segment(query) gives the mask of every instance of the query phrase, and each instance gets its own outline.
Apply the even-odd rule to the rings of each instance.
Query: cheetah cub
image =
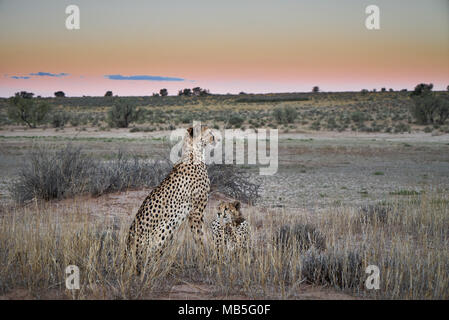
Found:
[[[218,251],[224,246],[228,249],[233,250],[236,248],[246,248],[249,237],[249,225],[241,213],[241,205],[239,201],[235,201],[233,202],[220,202],[218,208],[217,214],[211,225],[213,238]]]

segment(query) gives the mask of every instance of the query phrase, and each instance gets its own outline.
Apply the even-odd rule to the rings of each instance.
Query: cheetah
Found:
[[[127,251],[135,255],[139,270],[145,255],[154,259],[162,255],[165,245],[170,241],[181,224],[187,219],[192,233],[196,243],[203,247],[202,239],[203,233],[203,213],[208,200],[210,189],[210,182],[205,161],[204,148],[208,145],[215,146],[216,140],[210,128],[199,125],[187,129],[183,142],[181,159],[175,164],[172,170],[167,176],[145,199],[139,209],[130,227],[127,242]]]
[[[237,248],[246,248],[249,236],[249,225],[241,213],[241,205],[239,201],[229,202],[222,202],[219,203],[216,219],[213,220],[211,225],[213,238],[218,252],[220,251],[223,245],[231,251]]]

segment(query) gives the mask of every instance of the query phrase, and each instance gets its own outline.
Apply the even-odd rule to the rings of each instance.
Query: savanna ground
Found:
[[[0,224],[0,293],[3,298],[243,298],[305,299],[328,298],[448,299],[449,289],[449,137],[447,125],[420,126],[415,123],[409,111],[410,99],[407,92],[327,93],[184,97],[152,97],[120,98],[136,104],[140,117],[127,128],[108,127],[107,113],[117,97],[41,98],[53,105],[52,115],[37,128],[30,129],[9,120],[4,109],[7,101],[0,101],[0,189],[2,202]],[[124,243],[128,227],[139,206],[155,182],[114,189],[95,186],[100,192],[76,192],[46,201],[33,197],[20,204],[13,200],[10,187],[29,160],[30,150],[59,150],[69,144],[82,147],[82,153],[101,164],[111,162],[119,149],[142,160],[159,158],[168,151],[167,137],[172,129],[189,125],[195,119],[217,129],[232,128],[279,128],[279,170],[274,176],[259,176],[257,166],[242,166],[250,181],[259,187],[259,197],[242,208],[253,230],[249,249],[239,255],[230,254],[217,262],[209,232],[206,228],[205,255],[199,254],[186,227],[159,262],[150,264],[143,275],[135,276],[131,262],[123,260]],[[81,272],[81,289],[73,292],[65,289],[65,267],[71,264],[79,265]],[[365,289],[365,267],[376,264],[380,269],[380,290]],[[205,213],[206,225],[213,219],[218,200],[233,198],[228,191],[214,190]]]

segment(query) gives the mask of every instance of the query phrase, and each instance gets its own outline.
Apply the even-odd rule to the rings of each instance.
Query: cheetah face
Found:
[[[190,138],[191,138],[194,145],[199,145],[203,148],[204,148],[209,145],[214,146],[216,145],[217,141],[217,139],[214,134],[212,130],[206,126],[198,125],[194,126],[196,127],[191,127],[186,130],[188,131]]]
[[[220,221],[221,226],[222,225],[226,225],[233,224],[237,221],[239,221],[242,217],[242,215],[240,211],[240,204],[239,200],[234,202],[220,202],[219,206],[218,207],[217,217]]]

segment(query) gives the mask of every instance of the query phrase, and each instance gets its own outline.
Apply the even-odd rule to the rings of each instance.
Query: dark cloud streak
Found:
[[[12,76],[9,78],[16,79],[28,79],[31,77],[27,76]]]
[[[105,75],[104,77],[109,79],[112,80],[131,80],[152,81],[184,81],[186,80],[182,78],[170,77],[155,76],[147,75],[139,75],[125,76],[117,74],[115,75]]]
[[[36,73],[31,73],[28,75],[35,76],[43,76],[56,77],[60,77],[66,76],[70,75],[66,73],[61,73],[57,74],[46,72],[38,72]]]

